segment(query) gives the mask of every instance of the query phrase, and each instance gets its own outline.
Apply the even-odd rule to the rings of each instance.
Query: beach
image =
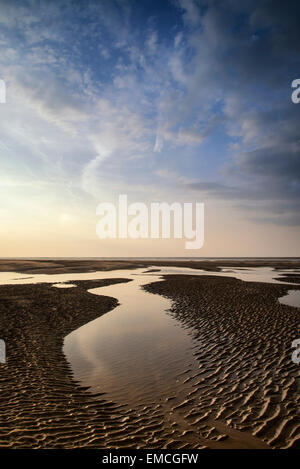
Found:
[[[0,311],[1,339],[5,340],[7,348],[7,363],[1,365],[0,448],[218,448],[300,448],[299,401],[299,366],[291,360],[291,342],[299,337],[300,309],[278,303],[278,299],[291,290],[299,288],[299,275],[292,270],[300,267],[300,262],[285,260],[160,261],[106,260],[1,260],[0,272],[17,272],[27,275],[71,273],[78,272],[106,271],[107,279],[79,280],[72,281],[76,288],[54,288],[47,283],[10,285],[0,285]],[[169,314],[178,321],[179,326],[193,331],[194,353],[198,371],[189,377],[192,390],[182,402],[155,402],[142,410],[112,401],[100,392],[96,395],[73,378],[72,369],[63,352],[64,338],[74,330],[112,310],[118,305],[118,298],[91,294],[88,290],[102,286],[127,282],[128,278],[109,278],[109,272],[114,270],[158,267],[163,265],[189,267],[210,271],[208,275],[165,275],[160,280],[142,287],[148,292],[170,298],[172,306]],[[270,266],[275,269],[290,269],[292,273],[284,275],[291,285],[244,281],[235,278],[210,275],[225,268]]]

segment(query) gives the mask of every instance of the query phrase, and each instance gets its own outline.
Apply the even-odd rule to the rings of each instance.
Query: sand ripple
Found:
[[[299,309],[279,304],[278,300],[287,290],[286,286],[270,284],[244,283],[235,279],[215,277],[173,277],[146,287],[148,291],[165,295],[174,301],[171,314],[185,327],[193,328],[195,344],[194,354],[199,366],[197,373],[191,369],[182,370],[181,377],[184,391],[182,395],[171,393],[164,401],[152,403],[133,409],[110,402],[104,394],[94,396],[73,380],[71,370],[62,352],[63,338],[73,330],[115,307],[117,300],[90,294],[85,290],[123,280],[75,282],[78,288],[56,290],[49,285],[19,285],[1,286],[0,323],[2,338],[6,341],[8,361],[6,365],[1,365],[0,386],[2,398],[0,402],[0,448],[209,448],[299,448],[300,439],[299,406],[299,367],[291,361],[291,342],[296,336],[300,319]]]

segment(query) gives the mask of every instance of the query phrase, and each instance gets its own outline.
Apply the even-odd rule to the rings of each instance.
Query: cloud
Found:
[[[150,53],[153,54],[155,54],[157,50],[158,44],[158,36],[157,31],[152,31],[149,35],[148,40],[147,38],[146,44]]]
[[[288,8],[284,8],[282,2],[238,2],[234,0],[229,3],[221,2],[211,2],[206,9],[201,11],[200,2],[188,2],[189,12],[194,8],[198,8],[197,26],[188,22],[188,26],[193,26],[188,36],[188,41],[194,52],[190,73],[185,75],[186,87],[184,99],[191,109],[199,102],[202,106],[199,111],[200,117],[204,109],[206,116],[211,116],[215,106],[219,111],[224,129],[231,141],[228,147],[232,149],[232,159],[219,169],[219,174],[215,174],[215,181],[192,183],[188,187],[207,194],[211,197],[227,199],[237,206],[240,199],[249,202],[242,207],[248,210],[253,206],[258,210],[269,214],[268,219],[278,224],[280,216],[290,224],[299,222],[299,164],[300,159],[298,129],[300,107],[293,105],[290,99],[290,84],[299,71],[299,29],[296,22],[300,12],[299,2],[291,2]],[[279,206],[283,208],[280,215],[272,217],[271,213],[275,214]],[[217,130],[214,126],[211,133]],[[206,96],[201,93],[204,89]]]
[[[193,0],[177,0],[177,3],[179,7],[183,12],[183,18],[187,25],[195,26],[199,25],[200,17],[201,19],[199,7],[200,3]]]
[[[296,222],[299,197],[299,107],[290,102],[290,84],[300,71],[299,2],[291,1],[288,8],[279,1],[243,2],[232,0],[227,2],[186,0],[170,2],[173,24],[167,28],[166,19],[157,14],[154,21],[139,16],[133,2],[113,1],[77,3],[70,1],[42,4],[33,0],[19,4],[12,2],[1,4],[0,39],[3,51],[0,60],[0,72],[7,83],[7,106],[0,109],[2,122],[0,132],[3,176],[8,178],[15,177],[20,184],[42,180],[47,184],[57,182],[65,196],[69,196],[63,186],[71,182],[71,197],[88,198],[101,196],[112,189],[154,193],[161,190],[161,180],[171,195],[178,185],[187,193],[204,193],[207,197],[229,201],[244,210],[260,207],[262,212],[277,214],[272,221],[278,222],[277,208]],[[168,177],[162,168],[170,167]]]
[[[238,163],[242,171],[255,176],[263,176],[272,179],[287,180],[291,186],[295,183],[300,183],[300,141],[287,144],[282,144],[279,146],[274,146],[264,147],[254,151],[245,153],[239,156]]]

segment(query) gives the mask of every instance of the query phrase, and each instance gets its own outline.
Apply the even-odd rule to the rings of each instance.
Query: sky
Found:
[[[300,141],[299,136],[300,106],[291,102],[292,81],[300,77],[300,1],[240,0],[101,0],[97,1],[45,0],[0,0],[0,77],[6,84],[6,102],[0,105],[0,257],[67,256],[229,256],[300,256]],[[186,250],[184,240],[98,239],[96,232],[96,206],[102,202],[116,201],[119,194],[127,194],[129,202],[203,202],[205,206],[205,242],[200,250]]]

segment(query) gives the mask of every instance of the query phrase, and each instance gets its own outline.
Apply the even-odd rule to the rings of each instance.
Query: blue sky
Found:
[[[0,105],[1,200],[0,205],[2,255],[139,255],[178,254],[178,245],[144,246],[120,245],[117,249],[111,245],[100,245],[95,236],[95,207],[99,202],[113,200],[119,193],[126,193],[134,201],[206,201],[207,228],[205,248],[194,255],[299,255],[299,234],[300,156],[299,125],[300,107],[291,102],[291,82],[300,75],[299,3],[274,1],[129,0],[83,1],[2,1],[0,5],[0,77],[6,81],[8,102]],[[179,255],[187,255],[183,248]]]

